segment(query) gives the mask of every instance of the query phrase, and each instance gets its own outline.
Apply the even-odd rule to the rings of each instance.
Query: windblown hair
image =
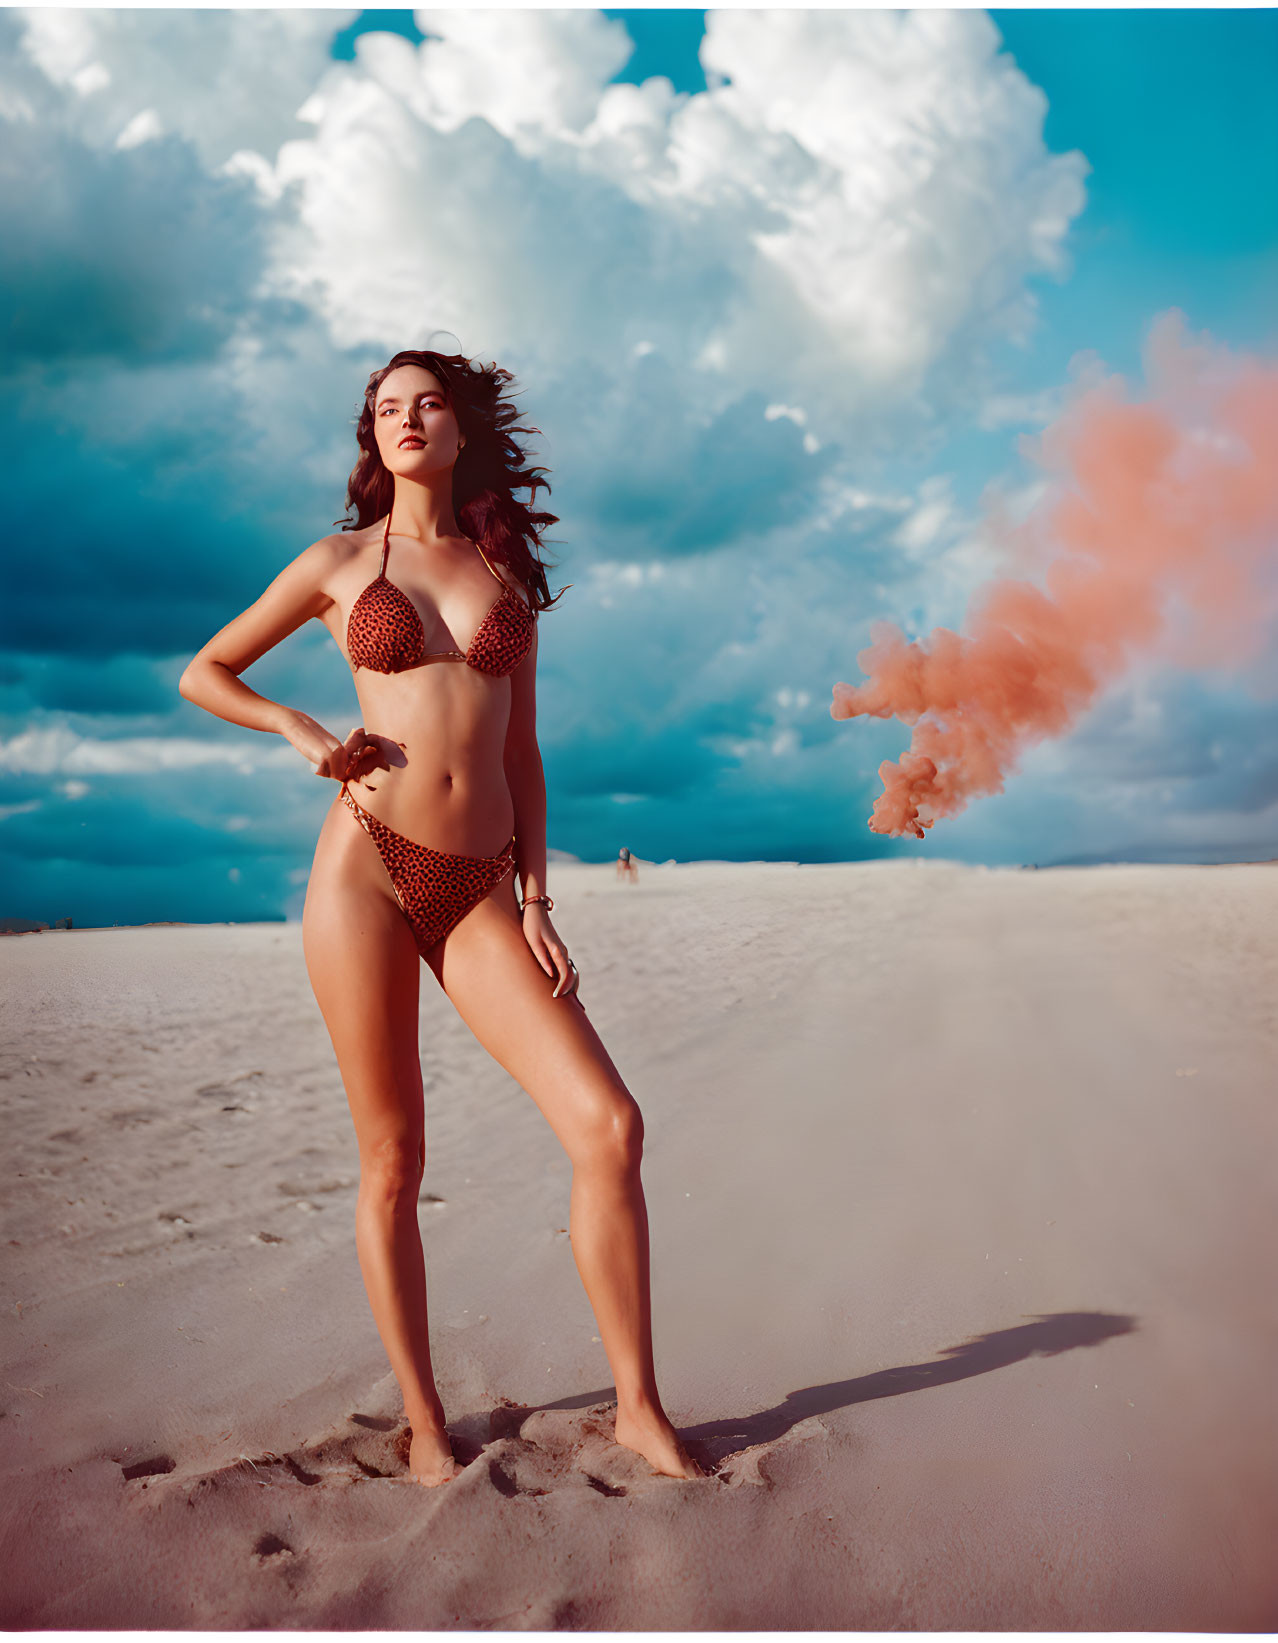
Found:
[[[552,513],[533,510],[511,494],[515,488],[527,488],[532,503],[539,485],[550,491],[544,468],[528,465],[526,454],[513,435],[540,433],[538,428],[511,426],[520,412],[503,394],[514,375],[501,367],[472,363],[460,354],[441,354],[432,350],[403,350],[369,377],[355,433],[361,452],[348,480],[347,511],[354,507],[356,518],[337,521],[343,530],[362,529],[389,511],[394,497],[394,478],[382,461],[376,444],[374,413],[377,392],[384,378],[399,365],[416,364],[428,370],[441,381],[465,441],[453,469],[453,511],[464,533],[480,544],[490,559],[504,562],[527,590],[534,609],[543,610],[556,603],[567,587],[551,598],[546,575],[547,564],[540,555],[541,532],[560,518]]]

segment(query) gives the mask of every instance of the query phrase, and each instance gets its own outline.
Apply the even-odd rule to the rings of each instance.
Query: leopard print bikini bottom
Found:
[[[341,796],[373,840],[389,876],[400,907],[412,931],[423,960],[429,950],[500,883],[515,866],[515,835],[496,857],[479,857],[441,851],[418,844],[399,834],[363,808],[342,783]]]

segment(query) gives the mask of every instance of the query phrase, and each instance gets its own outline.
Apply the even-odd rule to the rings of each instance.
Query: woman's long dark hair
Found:
[[[527,465],[526,454],[513,435],[540,433],[536,428],[512,427],[519,411],[502,395],[513,374],[495,365],[473,364],[460,354],[441,354],[432,350],[403,350],[370,376],[355,433],[361,452],[348,480],[347,509],[355,508],[356,520],[335,521],[345,530],[362,529],[390,510],[394,495],[394,478],[382,461],[376,442],[374,412],[377,392],[384,378],[399,365],[414,364],[427,369],[442,382],[465,442],[454,463],[453,510],[465,534],[480,544],[489,558],[505,563],[526,589],[535,609],[546,609],[558,601],[567,587],[551,598],[540,548],[541,530],[560,519],[552,513],[532,510],[512,494],[515,487],[529,489],[531,502],[539,485],[550,491],[544,468]]]

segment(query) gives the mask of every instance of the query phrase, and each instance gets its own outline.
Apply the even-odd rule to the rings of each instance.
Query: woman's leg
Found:
[[[660,1403],[653,1358],[649,1272],[649,1228],[640,1175],[643,1129],[640,1111],[579,1002],[569,994],[553,1000],[554,981],[540,967],[524,937],[510,879],[470,912],[428,956],[426,961],[475,1037],[533,1098],[567,1152],[573,1168],[570,1208],[571,1246],[614,1376],[618,1397],[617,1440],[641,1452],[659,1470],[678,1476],[705,1475],[681,1444]]]
[[[345,806],[335,802],[321,829],[303,911],[303,948],[309,976],[334,1048],[356,1131],[360,1165],[355,1237],[361,1271],[378,1331],[400,1388],[413,1437],[409,1463],[411,1473],[425,1484],[445,1481],[456,1472],[431,1365],[424,1257],[417,1216],[418,1196],[424,1169],[424,1110],[418,1038],[420,955],[374,844]]]

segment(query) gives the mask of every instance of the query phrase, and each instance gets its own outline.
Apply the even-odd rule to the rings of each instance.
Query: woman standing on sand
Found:
[[[303,947],[309,976],[332,1041],[355,1125],[360,1161],[356,1245],[370,1304],[411,1424],[410,1474],[423,1485],[446,1482],[457,1472],[433,1375],[417,1200],[425,1165],[424,1102],[418,1039],[420,956],[479,1041],[535,1100],[572,1161],[570,1243],[616,1381],[616,1439],[671,1476],[704,1476],[665,1416],[656,1385],[651,1334],[648,1226],[640,1175],[643,1117],[577,998],[577,972],[552,924],[546,891],[545,784],[534,724],[538,613],[551,606],[538,533],[557,516],[531,512],[511,491],[546,484],[512,437],[516,410],[501,398],[509,371],[472,366],[462,356],[403,350],[369,379],[356,435],[361,450],[347,489],[357,522],[311,544],[195,656],[180,680],[181,695],[225,720],[284,736],[319,774],[342,784],[321,826],[303,912]],[[242,672],[312,616],[325,624],[352,668],[364,723],[341,741],[303,712],[262,698],[239,679]]]

